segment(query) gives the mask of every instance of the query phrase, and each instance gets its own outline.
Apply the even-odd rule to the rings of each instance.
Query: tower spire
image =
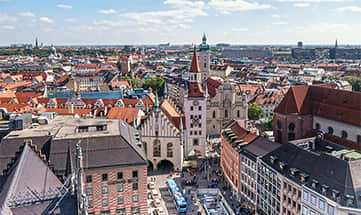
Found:
[[[199,67],[198,63],[197,56],[196,46],[194,46],[194,48],[192,60],[191,68],[190,72],[193,73],[199,73]]]

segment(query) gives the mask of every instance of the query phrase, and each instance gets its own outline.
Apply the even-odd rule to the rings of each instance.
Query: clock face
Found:
[[[199,104],[200,103],[196,100],[192,102],[194,103],[193,104],[194,106],[198,106]]]

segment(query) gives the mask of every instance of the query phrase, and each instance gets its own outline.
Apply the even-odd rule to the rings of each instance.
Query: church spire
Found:
[[[190,72],[193,73],[199,73],[199,67],[197,57],[196,46],[194,46],[194,49],[193,54],[191,67]]]
[[[207,42],[207,38],[205,33],[203,33],[202,42],[204,44],[208,43]]]

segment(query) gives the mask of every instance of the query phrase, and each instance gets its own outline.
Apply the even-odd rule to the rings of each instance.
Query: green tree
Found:
[[[145,79],[143,87],[144,89],[148,89],[150,88],[154,91],[152,92],[157,92],[157,94],[161,97],[165,96],[164,95],[165,80],[163,78],[159,77],[153,77],[155,78],[151,78]]]
[[[248,118],[251,120],[257,120],[261,118],[263,114],[263,112],[262,108],[258,105],[254,103],[252,104],[250,104],[248,108]]]

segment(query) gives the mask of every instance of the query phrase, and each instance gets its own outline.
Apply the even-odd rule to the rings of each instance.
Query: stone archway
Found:
[[[157,166],[157,170],[160,172],[168,172],[166,173],[173,171],[174,169],[174,165],[171,161],[167,160],[162,160],[158,162]]]

